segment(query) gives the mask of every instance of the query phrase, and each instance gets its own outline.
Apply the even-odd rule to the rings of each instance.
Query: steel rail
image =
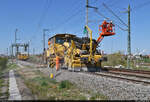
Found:
[[[91,72],[82,72],[82,73],[94,75],[99,76],[111,78],[123,80],[129,81],[130,82],[141,83],[145,85],[150,85],[150,82],[146,81],[139,80],[127,78],[122,77],[118,76],[111,75],[99,73]]]

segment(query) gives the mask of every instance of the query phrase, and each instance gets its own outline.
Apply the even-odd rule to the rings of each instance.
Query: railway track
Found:
[[[82,72],[85,74],[89,74],[92,75],[90,74],[98,76],[106,77],[110,78],[115,79],[123,80],[127,82],[132,82],[137,84],[150,85],[150,78],[149,80],[145,79],[147,80],[144,79],[132,77],[131,79],[131,77],[127,77],[118,75],[114,75],[109,73],[107,73],[97,72],[99,73],[95,72],[97,73],[91,72],[86,73],[88,72],[86,72]]]
[[[150,71],[146,71],[134,70],[122,69],[124,70],[120,69],[115,69],[111,68],[113,69],[109,69],[106,71],[107,70],[100,72],[83,72],[83,73],[95,75],[100,76],[107,77],[115,79],[123,80],[129,82],[138,83],[146,85],[150,85]]]
[[[111,71],[120,72],[126,72],[130,73],[141,74],[150,75],[150,71],[140,70],[129,69],[119,68],[115,68],[109,67],[111,68],[102,68],[102,70],[107,71],[111,72],[109,71],[113,72]]]
[[[80,72],[86,74],[90,74],[94,75],[99,76],[107,77],[115,79],[124,80],[128,82],[131,82],[138,83],[146,85],[150,85],[150,71],[142,71],[138,70],[120,69],[110,68],[112,69],[105,69],[105,72],[104,70],[101,72]]]
[[[106,73],[108,73],[118,75],[130,76],[133,77],[131,76],[139,78],[150,79],[150,75],[144,75],[146,74],[142,75],[144,74],[135,73],[131,73],[121,72],[110,71]]]

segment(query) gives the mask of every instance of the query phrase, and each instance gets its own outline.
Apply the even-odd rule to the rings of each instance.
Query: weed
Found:
[[[55,79],[51,79],[47,76],[44,76],[41,72],[37,71],[38,72],[34,72],[39,75],[39,76],[32,78],[26,78],[27,76],[22,75],[25,73],[20,74],[25,78],[22,79],[26,80],[24,81],[27,86],[27,87],[31,89],[32,93],[38,97],[38,99],[43,100],[71,100],[86,100],[86,96],[85,98],[84,94],[80,94],[81,92],[81,90],[77,87],[67,80],[59,82],[55,82],[57,81]]]
[[[9,70],[18,68],[18,65],[14,63],[9,63],[7,66],[7,67],[5,71],[6,72],[10,71]]]
[[[7,66],[8,59],[6,58],[4,58],[0,57],[0,70],[4,70]]]
[[[77,97],[81,100],[86,100],[86,97],[84,96],[79,96]]]
[[[51,96],[47,98],[49,99],[47,100],[55,100],[57,98],[53,96]]]
[[[38,83],[42,85],[42,84],[45,85],[49,82],[50,83],[56,84],[57,83],[56,80],[45,77],[36,77],[31,80],[33,81],[38,82]]]
[[[90,96],[90,100],[107,100],[108,98],[108,97],[98,93],[94,94],[93,94],[91,98]]]
[[[0,87],[3,87],[4,85],[3,86],[4,80],[0,79]]]
[[[61,81],[59,85],[59,89],[67,88],[68,89],[72,87],[74,85],[67,80],[64,81]]]
[[[41,86],[48,86],[48,83],[44,81],[41,83]]]

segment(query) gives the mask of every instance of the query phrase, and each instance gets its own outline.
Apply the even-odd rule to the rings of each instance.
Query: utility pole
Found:
[[[15,45],[17,42],[17,33],[18,29],[16,29],[15,32]],[[18,52],[18,47],[16,46],[15,56],[17,56]]]
[[[10,55],[9,53],[10,57],[12,54],[11,50],[11,46],[9,46],[9,51]]]
[[[9,48],[10,58],[12,63],[12,55],[13,57],[12,50],[12,44]]]
[[[15,45],[17,42],[17,33],[18,29],[16,29],[15,32]]]
[[[48,29],[43,29],[43,51],[45,51],[45,32],[50,30]]]
[[[7,58],[8,56],[8,47],[6,50]]]
[[[130,11],[130,5],[128,5],[128,10],[124,12],[127,13],[128,13],[128,24],[124,23],[124,21],[118,16],[110,9],[106,6],[107,5],[103,3],[104,7],[108,9],[109,11],[110,12],[117,18],[121,21],[119,22],[123,22],[121,23],[124,24],[127,28],[128,26],[127,32],[128,30],[127,44],[127,68],[130,68],[131,58],[131,47],[130,34],[130,13],[131,9]],[[123,30],[125,29],[122,29],[122,28],[118,26],[120,28]]]
[[[43,29],[43,63],[45,64],[46,63],[45,54],[45,32],[50,30],[48,29]]]
[[[11,45],[11,50],[12,58],[14,56],[13,47],[13,45]]]
[[[129,69],[130,68],[131,54],[131,47],[130,34],[130,5],[128,5],[128,47],[127,52],[128,50],[127,63],[127,68]]]
[[[88,8],[89,4],[88,6],[88,0],[86,0],[86,24],[88,27]],[[86,33],[87,35],[86,36],[88,37],[88,33]]]
[[[30,42],[28,40],[28,57],[30,54]]]
[[[35,48],[33,48],[33,55],[35,55]]]

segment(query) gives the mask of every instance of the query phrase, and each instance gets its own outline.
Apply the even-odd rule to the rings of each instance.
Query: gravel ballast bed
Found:
[[[59,74],[57,75],[56,73],[56,77],[55,77],[57,81],[67,80],[71,81],[71,82],[76,84],[81,88],[85,89],[85,90],[89,89],[97,93],[100,93],[105,95],[111,100],[150,100],[150,86],[147,86],[140,84],[129,82],[123,81],[123,80],[107,78],[108,77],[103,77],[99,76],[86,74],[78,72],[70,72],[62,70],[60,71],[62,72],[58,72]],[[42,72],[43,72],[48,74],[49,72],[47,67],[45,70],[44,68]]]

